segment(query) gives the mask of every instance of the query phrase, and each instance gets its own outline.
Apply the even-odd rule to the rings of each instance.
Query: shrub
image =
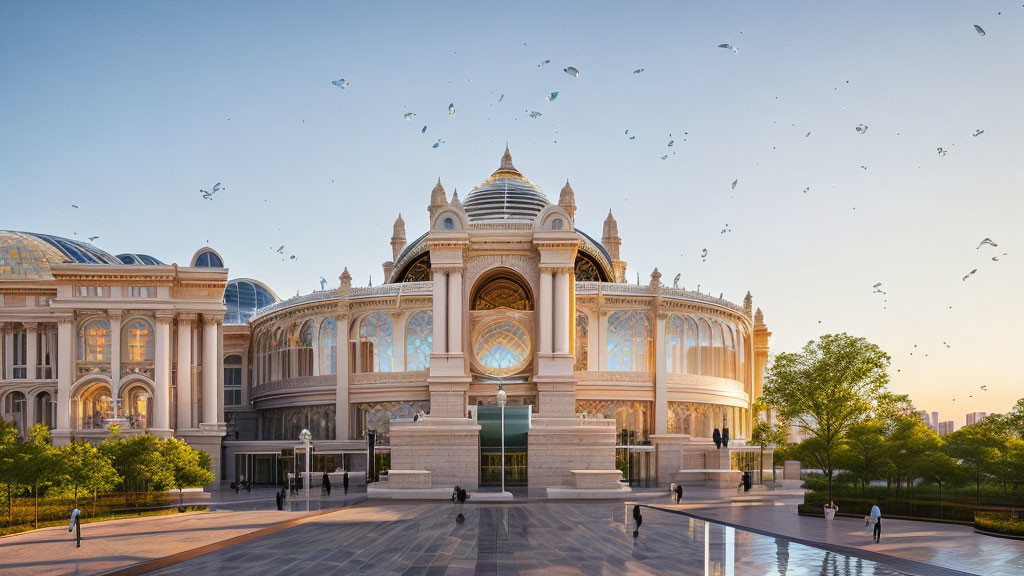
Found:
[[[980,530],[1002,534],[1024,537],[1024,519],[1021,518],[1011,513],[1003,512],[979,512],[975,514],[975,527]]]

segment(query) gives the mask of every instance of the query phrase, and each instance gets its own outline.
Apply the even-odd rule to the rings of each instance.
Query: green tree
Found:
[[[20,484],[31,487],[34,500],[34,527],[38,528],[38,511],[39,489],[48,485],[54,481],[57,470],[57,462],[55,456],[55,451],[51,444],[49,428],[42,424],[35,424],[30,428],[27,441],[19,445],[16,454],[16,470],[20,477]]]
[[[194,449],[183,440],[172,438],[162,441],[161,452],[164,464],[168,469],[167,481],[169,487],[179,489],[179,503],[183,504],[182,488],[201,487],[214,482],[214,476],[209,467],[210,463],[209,455],[203,451]]]
[[[921,463],[929,454],[938,450],[940,446],[940,438],[918,418],[903,418],[898,420],[895,426],[888,436],[886,444],[896,481],[898,497],[901,484],[906,483],[908,492],[912,493],[914,481],[918,476],[922,468]]]
[[[849,472],[860,485],[862,495],[864,495],[868,484],[873,480],[885,478],[893,466],[887,454],[884,423],[876,418],[871,418],[852,425],[847,432],[846,441],[839,455],[839,464],[841,468]]]
[[[800,353],[779,353],[765,375],[763,400],[775,409],[784,421],[791,421],[812,437],[803,443],[802,452],[808,455],[828,478],[829,500],[832,501],[832,485],[836,467],[836,457],[850,427],[870,414],[875,407],[878,396],[887,389],[889,356],[876,345],[862,338],[853,337],[844,333],[836,335],[823,335],[816,341],[808,342]]]
[[[751,442],[760,447],[760,454],[758,470],[759,472],[759,478],[763,475],[764,459],[764,451],[766,447],[782,445],[786,442],[788,432],[785,426],[781,423],[771,424],[765,421],[758,420],[754,425],[751,432]],[[772,475],[773,483],[775,480],[775,465],[773,456],[772,465],[773,471]]]
[[[942,507],[943,497],[942,492],[943,484],[956,481],[964,475],[964,468],[958,464],[956,460],[940,450],[934,450],[919,460],[919,470],[922,478],[936,482],[939,492],[940,519],[942,515]]]
[[[108,459],[93,445],[84,441],[74,441],[57,450],[57,458],[59,465],[60,479],[62,484],[73,489],[75,506],[78,507],[80,490],[92,492],[94,513],[97,492],[112,490],[120,480],[120,478]]]
[[[14,494],[24,489],[20,484],[21,475],[18,466],[18,453],[20,449],[17,426],[12,422],[0,419],[0,483],[3,487],[5,498],[7,502],[7,523],[9,527],[12,521],[13,499]]]
[[[152,488],[170,484],[168,477],[169,473],[164,463],[161,451],[161,440],[149,434],[144,434],[131,438],[114,437],[100,443],[98,447],[101,453],[108,458],[112,466],[123,479],[123,486],[126,492],[146,492]],[[134,501],[138,503],[137,494]]]
[[[983,474],[987,474],[998,460],[999,456],[998,444],[1000,439],[991,426],[971,425],[962,428],[946,436],[945,450],[948,455],[956,459],[964,466],[968,467],[972,470],[976,485],[976,503],[980,505],[980,485]]]

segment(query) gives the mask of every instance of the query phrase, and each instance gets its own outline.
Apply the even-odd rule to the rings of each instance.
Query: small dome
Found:
[[[117,255],[117,259],[123,264],[128,265],[165,265],[163,262],[151,256],[143,254],[132,254],[121,254]]]
[[[191,264],[192,267],[225,268],[223,258],[214,250],[208,247],[204,247],[198,251],[193,257]]]
[[[466,213],[471,221],[493,221],[509,220],[532,221],[550,202],[543,192],[535,185],[528,180],[514,167],[508,148],[506,147],[500,166],[492,175],[468,194],[463,205]]]
[[[87,243],[49,235],[10,231],[0,231],[0,278],[19,278],[23,279],[52,278],[49,265],[63,263],[122,265],[118,259],[106,252]]]
[[[271,305],[280,300],[272,290],[262,283],[252,279],[242,278],[229,280],[226,286],[223,300],[226,310],[224,321],[224,325],[246,325],[256,309]]]

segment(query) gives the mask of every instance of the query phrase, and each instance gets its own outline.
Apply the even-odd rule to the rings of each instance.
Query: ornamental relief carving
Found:
[[[358,373],[350,375],[350,385],[393,384],[413,384],[427,386],[428,371],[401,372],[396,372]]]
[[[494,268],[508,268],[518,273],[528,282],[533,293],[537,294],[537,283],[539,275],[538,261],[537,257],[514,254],[494,254],[494,255],[475,257],[468,261],[464,275],[466,282],[465,286],[470,289],[474,286],[481,275]]]

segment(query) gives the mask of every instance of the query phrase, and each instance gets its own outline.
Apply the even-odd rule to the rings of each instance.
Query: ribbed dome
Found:
[[[102,250],[86,243],[50,235],[8,231],[0,231],[0,277],[29,279],[42,278],[51,278],[50,264],[67,263],[122,265],[119,260]]]
[[[541,190],[527,179],[514,167],[507,146],[500,167],[489,178],[472,190],[466,198],[463,205],[466,213],[471,221],[498,221],[519,220],[532,221],[550,202]]]

